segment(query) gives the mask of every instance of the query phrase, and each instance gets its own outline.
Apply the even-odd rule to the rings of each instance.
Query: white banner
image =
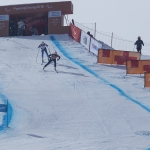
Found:
[[[81,34],[80,43],[84,46],[85,46],[86,49],[89,50],[90,44],[90,38],[91,38],[86,32],[82,31],[81,30]]]
[[[49,13],[48,11],[48,16],[49,18],[54,17],[61,17],[61,11],[50,11]]]
[[[90,48],[90,52],[91,52],[98,56],[98,49],[101,49],[102,48],[102,44],[98,42],[98,41],[93,38],[91,38]]]
[[[0,15],[0,21],[9,21],[9,15]]]

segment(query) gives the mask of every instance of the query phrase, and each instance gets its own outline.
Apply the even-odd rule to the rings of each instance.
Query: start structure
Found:
[[[26,36],[30,35],[30,28],[34,25],[38,31],[38,34],[66,34],[64,33],[69,34],[69,26],[64,26],[64,23],[65,15],[72,14],[73,14],[73,5],[71,1],[63,1],[59,2],[55,2],[41,3],[25,4],[15,5],[4,6],[0,6],[0,37],[9,36],[17,36],[18,34],[18,23],[21,19],[25,24],[24,29],[24,34],[22,34]]]

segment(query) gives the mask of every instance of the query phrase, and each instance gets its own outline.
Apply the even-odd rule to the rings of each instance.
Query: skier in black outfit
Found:
[[[140,35],[139,37],[138,35],[138,39],[135,43],[135,45],[138,47],[136,48],[138,52],[140,52],[141,55],[142,44],[144,46],[143,40],[142,42]]]
[[[56,59],[57,57],[57,62],[60,58],[60,57],[57,53],[57,52],[54,53],[49,55],[49,60],[47,64],[43,67],[43,71],[53,60],[54,64],[54,69],[56,72]]]

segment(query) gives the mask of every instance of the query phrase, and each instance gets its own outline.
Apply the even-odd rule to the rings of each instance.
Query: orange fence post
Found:
[[[150,72],[146,72],[144,75],[144,87],[150,87]]]
[[[99,63],[108,64],[112,64],[112,50],[107,50],[99,49],[98,52],[98,57],[97,62]]]
[[[126,63],[127,68],[126,66],[127,70],[127,74],[144,74],[146,72],[150,72],[150,60],[127,60],[127,65]]]

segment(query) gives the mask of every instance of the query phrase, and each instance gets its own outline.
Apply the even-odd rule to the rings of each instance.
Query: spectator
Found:
[[[75,25],[74,20],[73,18],[72,20],[72,24]]]
[[[29,30],[30,32],[31,37],[33,35],[38,35],[38,32],[35,26],[36,25],[32,25],[32,28],[31,26]]]
[[[23,23],[22,30],[22,35],[25,36],[26,25],[25,21],[23,21],[24,25]]]
[[[13,20],[10,20],[9,27],[9,34],[10,36],[14,36],[15,34],[15,28],[16,28],[15,24]]]
[[[140,35],[139,37],[138,35],[138,39],[135,43],[136,47],[137,46],[136,50],[137,48],[137,53],[138,51],[141,55],[142,44],[144,46],[143,40],[142,42]]]
[[[94,38],[92,34],[91,35],[89,31],[86,33],[93,38]]]
[[[90,35],[90,32],[88,30],[87,34]]]
[[[22,20],[18,21],[18,36],[23,35],[23,27],[25,24],[23,20],[21,19]]]
[[[44,18],[45,25],[44,26],[44,34],[47,35],[48,33],[48,20],[46,15]]]

